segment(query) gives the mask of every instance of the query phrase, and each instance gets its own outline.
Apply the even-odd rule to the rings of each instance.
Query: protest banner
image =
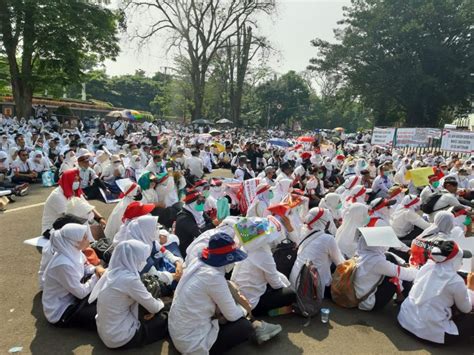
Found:
[[[474,132],[468,131],[464,131],[449,129],[444,129],[442,135],[441,149],[451,151],[471,154],[474,153]]]
[[[395,133],[396,129],[394,128],[384,128],[374,127],[372,135],[371,144],[374,145],[380,145],[391,146],[393,143]]]
[[[439,139],[441,135],[441,130],[434,128],[398,128],[396,132],[395,145],[397,147],[429,147],[433,139]]]

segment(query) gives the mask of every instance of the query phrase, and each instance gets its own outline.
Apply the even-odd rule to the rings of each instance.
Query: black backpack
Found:
[[[298,245],[292,241],[287,238],[277,245],[273,251],[273,255],[276,265],[277,270],[283,274],[288,278],[290,274],[297,257],[298,249],[301,244],[310,237],[320,231],[314,231],[304,238]]]
[[[437,192],[428,197],[427,201],[421,205],[421,209],[424,213],[429,214],[435,212],[434,207],[437,202],[441,197],[443,195],[439,192]]]

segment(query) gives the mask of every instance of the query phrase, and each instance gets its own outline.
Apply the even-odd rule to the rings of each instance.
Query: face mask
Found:
[[[434,188],[438,188],[440,184],[440,182],[438,181],[434,181],[432,184],[432,185]]]
[[[338,210],[342,208],[343,206],[342,202],[341,202],[336,206],[336,210]]]
[[[272,200],[274,197],[274,192],[273,191],[269,191],[268,196],[269,200]]]
[[[72,188],[74,191],[79,189],[80,185],[80,182],[76,181],[74,183],[73,181]]]
[[[321,180],[324,176],[324,173],[318,173],[318,176]]]
[[[202,193],[204,197],[208,198],[210,194],[210,190],[204,190]]]
[[[195,210],[198,212],[203,212],[204,210],[204,203],[198,203],[200,204],[196,204]]]
[[[472,222],[472,218],[470,216],[466,216],[466,217],[463,223],[465,226],[469,226]]]

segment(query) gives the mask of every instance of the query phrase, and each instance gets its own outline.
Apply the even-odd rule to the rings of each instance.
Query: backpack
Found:
[[[297,257],[297,253],[300,245],[306,240],[317,232],[320,231],[314,231],[304,238],[298,245],[292,241],[287,238],[277,245],[273,251],[273,257],[275,261],[277,270],[283,274],[288,278],[291,272]]]
[[[324,295],[324,288],[318,270],[311,262],[307,262],[303,267],[300,272],[297,279],[296,302],[296,312],[308,318],[310,318],[316,315],[320,312]]]
[[[354,287],[354,280],[357,268],[355,258],[352,258],[338,265],[332,276],[331,293],[332,301],[338,305],[345,308],[354,308],[367,299],[376,289],[384,277],[384,276],[377,282],[367,294],[360,298],[357,298]]]
[[[437,192],[428,197],[427,201],[421,205],[421,209],[424,213],[429,214],[435,212],[434,207],[437,201],[441,198],[442,194],[438,192]]]

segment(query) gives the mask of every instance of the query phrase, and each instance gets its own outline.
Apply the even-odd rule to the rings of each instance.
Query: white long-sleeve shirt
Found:
[[[140,326],[140,322],[138,319],[138,304],[142,305],[149,313],[154,314],[159,312],[164,306],[161,300],[154,299],[148,290],[144,286],[139,277],[132,277],[129,275],[118,276],[117,279],[100,293],[97,302],[97,312],[96,321],[98,334],[106,346],[110,348],[116,348],[127,344],[134,336]]]
[[[272,254],[270,248],[259,248],[258,250],[249,252],[248,257],[235,265],[232,275],[231,280],[235,282],[239,287],[240,292],[248,299],[252,307],[252,309],[256,307],[261,297],[265,292],[268,284],[274,289],[278,289],[290,286],[290,283],[286,276],[279,272],[278,271]]]
[[[63,192],[61,187],[57,187],[57,188],[53,190],[46,200],[43,211],[42,222],[42,233],[49,229],[51,229],[53,224],[59,217],[63,216],[66,210],[67,203],[67,199]]]
[[[416,305],[410,296],[402,303],[398,319],[401,326],[418,337],[427,340],[438,343],[444,343],[445,333],[456,335],[458,334],[458,330],[455,324],[451,319],[452,315],[452,307],[455,306],[460,311],[464,313],[468,313],[472,311],[474,307],[474,292],[466,288],[464,281],[460,276],[457,275],[441,292],[441,293],[420,305]]]
[[[298,276],[306,262],[311,261],[318,271],[324,286],[329,286],[332,280],[332,276],[330,268],[333,262],[336,266],[345,261],[344,258],[338,247],[334,237],[325,233],[320,235],[316,235],[303,242],[300,246],[298,250],[297,258],[290,274],[290,281],[294,289],[296,289]]]
[[[357,298],[362,298],[372,289],[375,284],[379,282],[382,276],[394,277],[397,276],[397,272],[398,266],[390,261],[382,259],[371,268],[370,272],[366,273],[365,277],[358,277],[358,269],[356,270],[356,274],[354,280],[354,287]],[[405,281],[413,281],[415,278],[418,271],[417,269],[413,268],[400,267],[400,274],[399,279]],[[376,288],[367,299],[360,303],[359,304],[358,309],[369,311],[373,309],[376,299],[375,295]]]
[[[232,322],[246,316],[246,311],[235,303],[225,279],[225,272],[223,267],[217,268],[203,264],[192,276],[175,295],[170,311],[168,320],[169,332],[173,343],[179,352],[186,354],[207,354],[215,342],[219,331],[219,327],[218,320],[214,318],[215,313],[217,308],[228,321]]]
[[[396,235],[400,238],[404,237],[411,232],[414,228],[416,226],[422,229],[426,229],[430,224],[414,211],[409,209],[405,209],[402,213],[396,213],[391,220],[391,225]]]
[[[58,255],[55,260],[51,261],[55,265],[50,265],[44,276],[44,281],[42,298],[43,310],[46,318],[50,323],[54,324],[58,322],[68,307],[75,303],[76,298],[83,299],[90,294],[92,289],[97,282],[97,278],[95,274],[85,283],[80,282],[86,271],[85,265],[83,270],[76,270],[67,259],[63,264],[59,258],[67,258],[62,255]]]

